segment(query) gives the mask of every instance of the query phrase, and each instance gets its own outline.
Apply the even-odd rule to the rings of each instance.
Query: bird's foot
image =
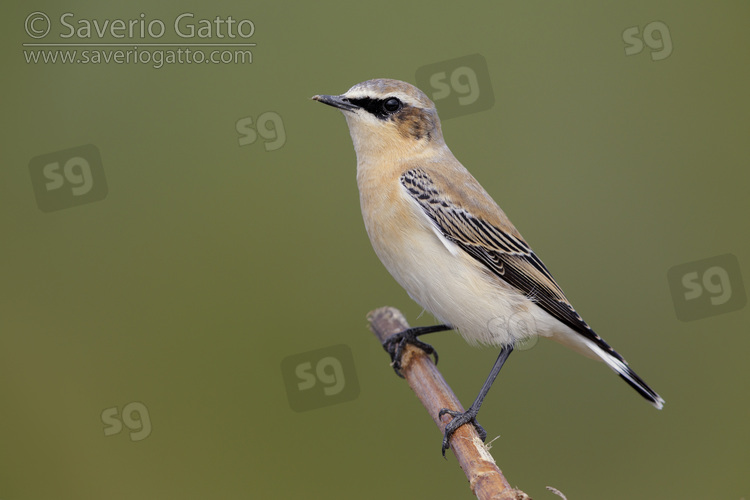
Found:
[[[441,409],[438,414],[439,419],[446,414],[450,415],[454,418],[445,426],[444,437],[442,443],[442,454],[445,458],[445,453],[448,448],[450,448],[450,439],[455,431],[462,426],[468,423],[472,423],[484,443],[487,433],[480,424],[475,420],[478,413],[478,408],[476,411],[472,405],[466,412],[453,411],[447,408]]]
[[[406,345],[410,344],[424,351],[428,356],[433,354],[435,365],[438,361],[438,355],[436,350],[430,345],[419,340],[418,336],[424,334],[433,332],[435,327],[414,327],[390,336],[383,344],[384,349],[388,352],[391,358],[391,365],[398,376],[404,378],[401,371],[402,365],[402,360],[405,350]]]

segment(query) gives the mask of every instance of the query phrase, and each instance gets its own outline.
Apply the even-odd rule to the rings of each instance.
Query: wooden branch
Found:
[[[456,430],[450,441],[450,447],[469,481],[472,492],[481,500],[489,499],[498,500],[532,500],[525,493],[510,486],[472,425],[465,425]],[[445,414],[442,419],[438,419],[439,409],[446,408],[461,411],[465,410],[429,357],[420,349],[407,344],[402,361],[402,372],[410,386],[422,403],[442,433],[451,416]],[[401,312],[391,307],[384,307],[368,313],[369,327],[381,343],[394,334],[406,330],[409,326]]]

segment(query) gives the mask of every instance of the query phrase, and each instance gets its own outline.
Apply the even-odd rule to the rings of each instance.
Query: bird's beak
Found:
[[[323,103],[340,109],[346,111],[353,111],[359,108],[359,106],[355,105],[347,98],[342,96],[324,95],[314,95],[312,99]]]

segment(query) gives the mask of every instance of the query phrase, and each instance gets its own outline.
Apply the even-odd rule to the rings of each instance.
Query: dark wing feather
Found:
[[[488,271],[512,286],[557,319],[593,342],[617,358],[623,360],[605,341],[594,332],[574,309],[543,263],[523,240],[470,213],[452,202],[445,194],[440,192],[427,173],[421,169],[412,169],[401,175],[400,180],[407,192],[421,207],[445,238],[457,245],[472,257],[484,265]]]

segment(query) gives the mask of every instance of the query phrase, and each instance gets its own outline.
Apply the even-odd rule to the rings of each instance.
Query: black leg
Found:
[[[476,420],[477,415],[485,397],[508,357],[513,350],[513,346],[509,345],[502,348],[494,364],[490,373],[480,391],[477,397],[467,411],[463,413],[445,408],[441,409],[438,415],[440,419],[444,414],[448,414],[454,417],[446,426],[444,436],[442,443],[442,453],[444,457],[446,449],[450,448],[450,438],[457,429],[463,425],[470,422],[474,425],[482,440],[486,440],[486,432]]]
[[[438,362],[438,355],[436,350],[430,345],[423,342],[418,339],[419,336],[434,332],[450,330],[450,326],[442,324],[440,325],[421,327],[413,327],[393,335],[388,338],[383,344],[384,349],[390,354],[393,367],[397,375],[403,378],[401,371],[401,361],[406,344],[411,344],[421,349],[426,353],[434,356],[435,364]]]

